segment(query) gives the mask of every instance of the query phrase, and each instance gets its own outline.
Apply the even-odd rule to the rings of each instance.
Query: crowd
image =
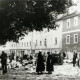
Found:
[[[54,71],[54,64],[56,64],[60,65],[61,64],[62,65],[63,64],[63,60],[65,56],[66,56],[64,52],[57,54],[56,55],[56,50],[54,54],[49,52],[48,51],[46,56],[45,53],[43,55],[41,51],[39,51],[37,58],[37,62],[36,66],[37,64],[36,68],[36,72],[39,74],[43,74],[43,72],[44,70],[48,71],[49,74],[52,74],[52,71]],[[45,69],[45,68],[46,68],[47,69]]]
[[[3,74],[7,72],[7,66],[10,66],[10,68],[15,68],[19,66],[17,66],[18,62],[21,64],[24,66],[30,64],[34,64],[36,67],[36,71],[39,75],[39,73],[43,73],[43,72],[45,69],[49,72],[47,73],[52,73],[53,70],[54,72],[54,65],[55,63],[59,64],[63,64],[63,60],[64,58],[62,54],[61,53],[57,54],[56,55],[56,50],[54,54],[49,52],[48,51],[46,55],[46,53],[42,53],[42,51],[38,51],[40,52],[34,55],[32,53],[28,55],[29,54],[24,54],[23,57],[18,57],[20,56],[16,55],[16,60],[13,59],[15,58],[13,53],[8,56],[7,57],[7,52],[6,54],[3,50],[1,55],[0,55],[2,67]],[[28,63],[26,63],[23,65],[24,62],[24,60],[27,60]],[[32,62],[32,59],[33,61],[35,57],[35,62]]]
[[[49,73],[47,74],[52,74],[52,71],[54,71],[54,66],[55,64],[60,65],[64,64],[63,63],[64,58],[65,60],[66,54],[63,52],[58,53],[55,51],[54,53],[50,52],[47,52],[47,55],[46,53],[42,53],[42,51],[38,51],[40,52],[34,55],[32,53],[28,55],[28,54],[23,55],[23,57],[16,56],[16,62],[20,62],[20,64],[23,64],[23,60],[26,59],[28,62],[29,60],[29,63],[27,65],[30,63],[30,64],[33,64],[33,62],[31,63],[31,61],[35,59],[34,58],[35,56],[36,60],[34,64],[36,67],[36,72],[39,74],[43,74],[43,73],[45,70]],[[15,60],[13,63],[14,58],[12,54],[12,57],[11,55],[7,56],[7,52],[6,54],[3,50],[2,53],[0,57],[1,59],[2,68],[3,74],[6,73],[7,73],[7,58],[9,58],[9,63],[12,63],[13,62],[12,66],[13,65],[15,64]],[[74,66],[75,68],[76,64],[80,67],[80,54],[78,60],[77,58],[77,54],[78,53],[74,52],[73,57],[73,62],[72,60],[73,64],[73,68]]]

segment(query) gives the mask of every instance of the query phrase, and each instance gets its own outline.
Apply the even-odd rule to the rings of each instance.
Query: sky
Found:
[[[77,3],[78,0],[73,0],[74,3]]]

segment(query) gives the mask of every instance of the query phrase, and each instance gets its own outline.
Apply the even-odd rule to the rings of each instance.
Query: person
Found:
[[[78,64],[79,69],[80,67],[80,53],[79,55],[78,62],[77,61]]]
[[[47,60],[47,56],[45,52],[43,54],[44,61],[46,62]]]
[[[33,58],[32,52],[30,55],[30,60],[34,59]]]
[[[65,59],[66,55],[66,54],[63,50],[62,54],[63,52],[63,59]]]
[[[39,73],[42,74],[45,69],[44,60],[43,56],[41,51],[40,50],[38,54],[37,61],[36,71],[39,75]]]
[[[63,52],[60,52],[59,55],[59,64],[62,65],[63,63]]]
[[[19,61],[19,56],[17,54],[16,59],[16,61]]]
[[[78,54],[74,52],[73,57],[73,66],[75,67],[77,55]]]
[[[12,55],[10,53],[9,58],[10,62],[12,62]]]
[[[52,54],[51,56],[50,52],[47,52],[48,55],[47,60],[47,64],[46,69],[50,75],[51,73],[52,75],[52,71],[55,69],[53,69],[53,65]]]
[[[7,73],[7,54],[3,51],[2,50],[1,58],[1,62],[2,66],[3,74],[6,73]]]

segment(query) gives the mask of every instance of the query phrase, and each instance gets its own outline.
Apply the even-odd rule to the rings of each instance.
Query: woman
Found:
[[[53,69],[53,65],[52,54],[51,56],[50,52],[47,52],[48,55],[47,60],[47,65],[46,69],[47,67],[46,71],[47,70],[49,74],[52,74]]]
[[[36,73],[37,71],[39,75],[40,72],[42,74],[45,69],[44,63],[44,59],[41,53],[43,52],[39,51],[37,59],[37,62]]]

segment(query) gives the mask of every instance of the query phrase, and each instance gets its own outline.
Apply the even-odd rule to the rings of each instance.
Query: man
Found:
[[[74,52],[73,57],[73,66],[75,67],[76,62],[77,54],[78,53]]]
[[[7,54],[3,51],[2,50],[1,58],[1,62],[2,66],[3,74],[7,72]]]

